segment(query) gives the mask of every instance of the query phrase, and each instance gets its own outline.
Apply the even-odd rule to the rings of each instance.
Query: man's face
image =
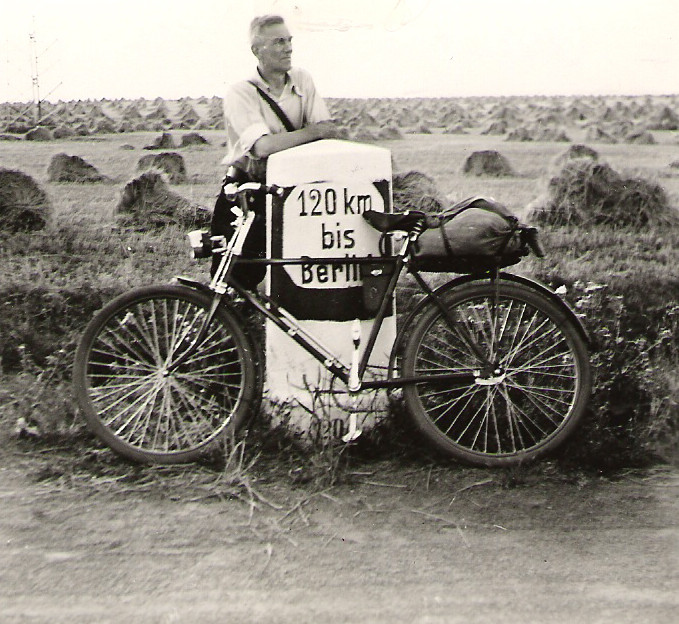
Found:
[[[253,52],[258,59],[261,67],[265,70],[276,71],[289,71],[291,67],[292,44],[291,42],[292,38],[285,24],[273,24],[262,29],[261,35],[253,46]]]

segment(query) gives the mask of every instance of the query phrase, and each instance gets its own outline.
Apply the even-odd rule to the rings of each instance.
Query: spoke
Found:
[[[426,399],[432,399],[441,396],[451,394],[451,388],[446,388],[438,390],[433,390],[429,392],[423,392],[422,389],[428,385],[426,384],[422,384],[419,386],[420,390],[418,393],[421,398]],[[475,394],[479,392],[479,387],[475,385],[472,385],[467,387],[461,386],[453,390],[461,391],[460,397],[455,397],[450,401],[458,401],[461,397]]]
[[[468,327],[466,322],[463,320],[466,332],[466,339],[458,326],[451,328],[444,317],[439,317],[441,320],[437,322],[437,326],[443,334],[440,338],[437,333],[431,332],[433,337],[441,343],[445,348],[450,349],[454,346],[455,350],[468,357],[474,362],[478,361],[478,357],[467,342],[473,339],[474,332]]]
[[[123,410],[122,414],[139,400],[140,392],[142,397],[147,393],[152,391],[155,386],[153,379],[147,379],[140,383],[133,385],[128,385],[127,392],[120,394],[119,392],[105,393],[100,393],[105,396],[100,398],[98,395],[99,394],[98,389],[92,389],[92,401],[101,403],[104,400],[111,396],[119,395],[118,399],[111,403],[106,405],[101,408],[104,413],[110,411],[133,396],[137,397],[133,403]],[[149,390],[144,390],[142,389],[147,386],[151,386]]]
[[[542,333],[537,333],[550,321],[545,318],[541,324],[532,329],[533,321],[531,320],[529,327],[526,327],[520,340],[513,350],[508,353],[504,360],[511,360],[516,358],[539,343],[548,343],[547,351],[551,348],[555,348],[564,342],[557,328],[551,325],[547,331]],[[556,339],[555,343],[550,343],[550,339]],[[529,331],[531,331],[529,340]]]
[[[220,422],[222,419],[222,414],[223,410],[220,406],[215,397],[207,398],[190,390],[175,380],[173,384],[177,393],[178,398],[185,404],[190,407],[184,411],[188,418],[192,418],[195,416],[204,421],[210,431],[214,431],[214,426],[212,422],[205,417],[204,412],[209,411],[217,412]],[[193,421],[197,425],[200,423]]]
[[[490,406],[492,405],[492,401],[487,397],[481,403],[470,421],[469,426],[470,428],[475,417],[483,412],[479,425],[473,437],[472,441],[469,445],[469,448],[474,449],[477,447],[477,442],[483,430],[484,433],[484,442],[482,450],[484,453],[488,452],[488,434],[490,418],[489,416]],[[490,389],[487,394],[491,394]]]
[[[561,412],[554,407],[554,405],[562,405],[569,410],[572,408],[572,401],[566,400],[560,398],[535,391],[530,388],[526,388],[518,386],[512,386],[519,390],[532,405],[546,416],[556,427],[560,424],[551,419],[547,412],[550,412],[563,420],[566,416],[561,416]],[[571,396],[575,396],[575,392],[570,392]]]
[[[513,377],[505,380],[509,386],[526,393],[529,393],[537,397],[541,397],[551,402],[559,403],[565,406],[569,406],[572,401],[561,397],[566,396],[571,396],[575,394],[575,390],[568,388],[559,388],[551,386],[541,386],[533,384],[521,384]]]
[[[239,362],[238,351],[237,347],[226,348],[218,351],[213,351],[211,347],[208,345],[203,347],[202,346],[203,351],[197,351],[196,353],[181,364],[180,368],[186,368],[198,363],[202,360],[208,359],[213,360],[220,356],[229,356],[229,360],[224,360],[221,364],[222,366],[226,366],[230,364]],[[235,353],[235,357],[230,357],[234,355]]]
[[[110,384],[98,385],[92,388],[93,402],[102,402],[118,395],[121,397],[118,402],[134,394],[149,383],[150,379],[141,378],[122,384]],[[116,406],[114,404],[108,407]]]
[[[156,419],[155,431],[150,446],[151,449],[156,449],[158,446],[158,437],[161,431],[161,427],[163,420],[163,414],[168,414],[168,431],[169,429],[169,425],[170,411],[167,399],[168,399],[168,384],[164,384],[162,390],[162,395],[159,408],[160,409],[160,413]],[[166,434],[163,450],[167,452],[169,450],[168,441],[168,437]]]
[[[564,368],[573,368],[573,359],[571,353],[567,350],[561,350],[554,352],[561,344],[557,344],[549,346],[534,354],[519,365],[513,364],[513,362],[508,362],[507,366],[513,365],[522,369],[535,368],[541,369],[547,366],[554,366]],[[567,361],[563,362],[565,358]]]
[[[96,342],[92,350],[106,355],[125,358],[131,360],[134,358],[141,364],[147,362],[152,366],[156,366],[152,352],[144,352],[144,344],[140,341],[138,337],[133,336],[129,328],[120,327],[116,328],[107,328],[105,334],[98,336],[98,343],[103,345],[111,350],[110,352],[104,351],[97,347]],[[129,335],[133,342],[128,342],[120,332],[114,331],[122,328]]]
[[[471,369],[475,368],[470,363],[461,361],[458,359],[451,356],[435,350],[428,345],[423,348],[426,352],[418,355],[418,370],[421,370],[421,363],[431,365],[435,369],[458,370]],[[433,360],[436,356],[440,356]]]
[[[153,354],[154,360],[158,366],[162,365],[163,359],[156,332],[157,325],[156,318],[156,305],[153,299],[147,302],[146,309],[149,311],[144,315],[144,308],[140,305],[139,313],[134,317],[138,320],[140,333],[147,343],[147,345]]]
[[[459,443],[463,437],[467,432],[476,418],[476,417],[481,411],[484,404],[483,399],[480,404],[471,415],[466,425],[462,431],[457,437],[455,441]],[[447,436],[448,435],[453,425],[464,413],[466,409],[470,404],[473,397],[473,395],[470,395],[468,400],[464,406],[459,411],[454,420],[445,432]]]
[[[146,409],[154,405],[160,388],[156,383],[153,388],[148,392],[140,397],[119,414],[120,415],[132,408],[139,403],[136,410],[132,414],[125,422],[114,431],[115,435],[132,442],[135,434],[141,422],[145,421],[142,432],[144,432],[153,409]],[[119,416],[115,416],[105,424],[109,427]],[[123,433],[131,423],[133,423],[129,433],[125,437]],[[142,441],[143,435],[136,437]],[[145,412],[148,416],[144,417]]]
[[[528,428],[523,422],[525,420],[529,422],[533,427],[541,433],[543,437],[540,440],[532,436],[535,443],[538,443],[550,435],[550,432],[541,427],[531,415],[524,409],[520,406],[516,404],[506,392],[506,390],[502,391],[509,406],[510,404],[515,412],[514,417],[517,423],[522,424],[526,433],[530,434],[530,430]],[[545,414],[547,418],[553,425],[558,426],[551,418]]]
[[[184,352],[192,347],[201,328],[196,329],[196,325],[200,322],[201,326],[203,321],[200,317],[204,311],[199,308],[190,320],[184,317],[183,327],[179,330],[179,334],[174,339],[172,345],[172,349],[166,356],[167,360],[166,364],[169,364],[173,359],[180,356],[180,348],[188,338],[190,334],[195,333],[185,346]],[[213,335],[219,330],[215,329]]]
[[[525,449],[529,447],[524,440],[521,431],[521,427],[522,421],[517,413],[518,409],[508,395],[506,388],[502,387],[499,391],[503,395],[506,410],[506,414],[512,445],[512,452],[516,453],[518,449],[516,444],[515,431],[520,443],[520,449]],[[498,445],[498,449],[500,449],[500,445]]]
[[[154,341],[149,330],[145,316],[145,311],[141,304],[135,310],[130,312],[127,316],[131,316],[134,321],[134,327],[138,333],[135,344],[144,349],[149,353],[151,361],[154,365],[158,366],[161,362],[158,345]],[[123,327],[131,335],[133,334],[131,325],[127,322]]]

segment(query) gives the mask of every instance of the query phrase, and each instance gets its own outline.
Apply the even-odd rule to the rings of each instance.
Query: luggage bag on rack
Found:
[[[515,264],[529,252],[522,233],[523,227],[519,221],[506,207],[495,200],[481,197],[471,197],[438,214],[427,217],[428,228],[419,237],[412,257],[416,268],[422,271],[468,273],[483,271]]]

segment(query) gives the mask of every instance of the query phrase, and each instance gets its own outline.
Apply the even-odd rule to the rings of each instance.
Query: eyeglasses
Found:
[[[287,45],[292,43],[293,37],[292,36],[288,37],[280,37],[264,40],[267,44],[273,47],[278,48],[282,48]]]

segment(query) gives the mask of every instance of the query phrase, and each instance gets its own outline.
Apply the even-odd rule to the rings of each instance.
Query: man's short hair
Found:
[[[253,19],[250,25],[250,39],[251,45],[255,45],[257,41],[262,35],[262,30],[269,26],[286,23],[281,15],[273,15],[269,14],[269,15],[258,16]]]

